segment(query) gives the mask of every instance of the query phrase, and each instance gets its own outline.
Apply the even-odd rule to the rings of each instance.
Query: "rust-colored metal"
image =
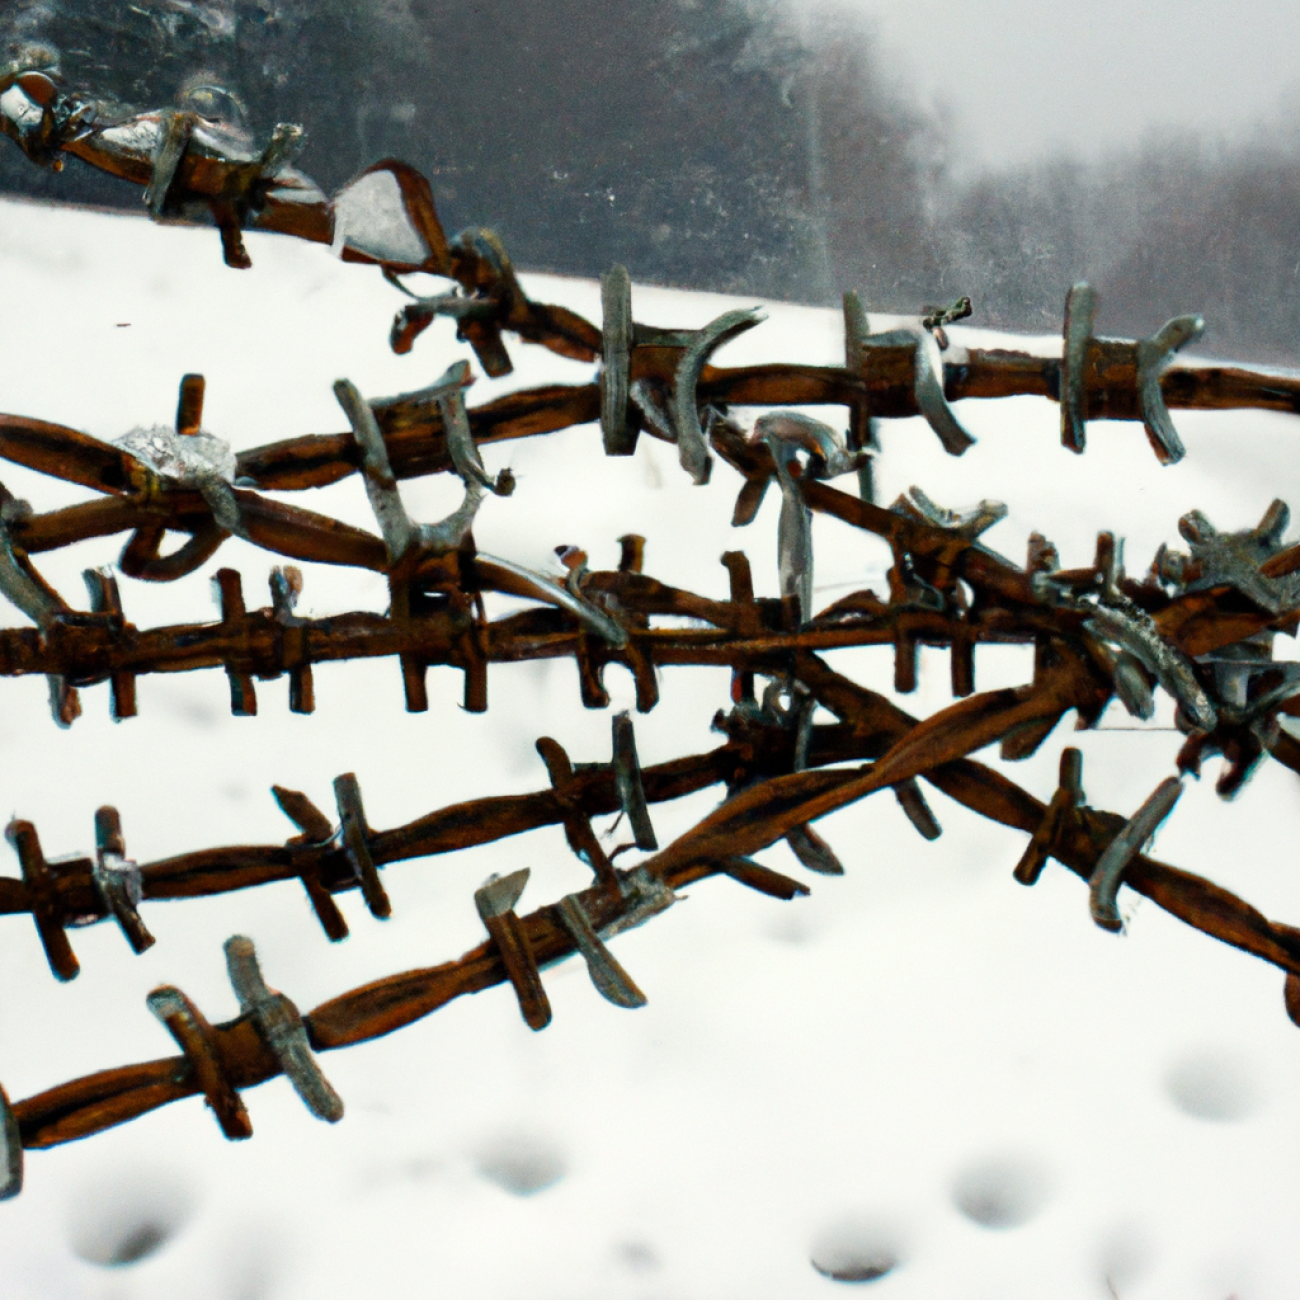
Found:
[[[213,668],[228,675],[233,713],[256,714],[255,681],[287,676],[292,710],[314,710],[313,664],[395,656],[410,711],[427,709],[426,671],[448,665],[464,673],[466,709],[485,711],[492,664],[571,657],[585,707],[608,705],[602,673],[613,662],[632,672],[640,712],[656,707],[662,670],[694,664],[731,669],[731,707],[714,718],[726,740],[712,751],[641,768],[629,716],[614,718],[611,759],[577,764],[554,738],[537,741],[549,787],[442,808],[390,831],[369,826],[355,775],[334,781],[338,826],[304,793],[276,786],[272,794],[299,832],[282,844],[208,849],[142,865],[129,861],[115,810],[100,809],[96,857],[48,863],[30,821],[8,827],[23,878],[0,879],[0,913],[29,913],[59,979],[79,972],[66,929],[113,917],[136,952],[153,941],[139,908],[297,880],[331,941],[349,932],[337,897],[357,888],[376,919],[393,912],[380,869],[556,825],[595,876],[590,888],[518,915],[527,867],[488,881],[474,895],[489,940],[452,963],[383,978],[303,1014],[263,983],[250,940],[232,937],[225,950],[243,1014],[213,1026],[178,989],[158,988],[148,1002],[183,1054],[78,1079],[9,1106],[0,1089],[1,1198],[21,1183],[21,1151],[79,1139],[186,1096],[203,1095],[229,1138],[252,1134],[240,1092],[285,1071],[315,1115],[334,1121],[343,1110],[312,1054],[361,1043],[422,1018],[457,997],[508,981],[532,1029],[552,1019],[541,971],[578,952],[603,996],[628,1009],[647,1000],[606,943],[670,907],[684,886],[717,875],[785,901],[809,888],[750,856],[783,840],[804,869],[834,875],[845,866],[812,824],[828,813],[887,788],[925,838],[941,833],[919,783],[1030,837],[1014,876],[1031,885],[1053,859],[1089,883],[1096,923],[1115,930],[1121,882],[1194,927],[1286,971],[1286,1009],[1300,1023],[1300,934],[1204,879],[1150,859],[1142,846],[1177,798],[1174,776],[1132,817],[1086,806],[1079,750],[1063,751],[1059,787],[1047,805],[971,754],[999,741],[1004,760],[1034,754],[1068,711],[1089,728],[1113,701],[1148,718],[1157,689],[1172,696],[1185,742],[1173,763],[1182,774],[1217,752],[1227,759],[1219,793],[1230,796],[1267,756],[1300,772],[1300,744],[1282,723],[1300,715],[1300,668],[1272,660],[1271,637],[1300,625],[1300,546],[1285,547],[1286,508],[1275,502],[1255,529],[1221,534],[1195,510],[1178,524],[1190,554],[1162,551],[1141,581],[1124,573],[1116,538],[1102,533],[1091,565],[1062,570],[1054,545],[1035,533],[1024,568],[984,547],[979,536],[1006,511],[992,501],[958,515],[914,488],[889,507],[873,501],[876,421],[921,415],[952,455],[970,445],[950,403],[1028,393],[1061,401],[1064,445],[1083,453],[1088,419],[1134,421],[1164,464],[1184,454],[1169,409],[1253,407],[1300,413],[1300,379],[1170,360],[1201,328],[1199,317],[1178,318],[1144,341],[1093,338],[1095,296],[1085,284],[1070,290],[1061,358],[957,347],[945,327],[971,309],[966,299],[905,329],[875,334],[857,297],[846,296],[844,366],[705,365],[712,350],[759,321],[756,312],[728,312],[703,329],[666,329],[634,321],[630,275],[615,267],[604,277],[602,325],[527,298],[500,239],[486,230],[443,233],[426,179],[399,162],[380,162],[331,201],[289,164],[300,136],[282,125],[262,149],[229,137],[188,109],[99,125],[43,72],[0,77],[33,107],[0,125],[43,165],[70,154],[146,189],[152,214],[168,218],[207,205],[231,265],[247,265],[244,227],[338,245],[345,260],[379,266],[399,290],[404,272],[429,271],[456,283],[451,293],[406,302],[391,338],[403,353],[434,318],[449,315],[489,376],[510,371],[506,333],[602,368],[589,384],[542,386],[467,408],[468,362],[421,391],[373,400],[342,379],[335,388],[351,430],[294,437],[235,455],[203,427],[204,377],[183,376],[174,427],[117,446],[35,418],[0,414],[0,457],[100,493],[99,499],[38,515],[0,489],[0,590],[35,626],[0,630],[0,675],[45,674],[56,721],[72,723],[83,688],[109,682],[114,718],[134,716],[138,675]],[[580,545],[560,547],[564,573],[540,574],[476,549],[473,516],[484,493],[510,494],[513,477],[486,474],[481,447],[597,423],[606,454],[634,455],[640,433],[676,443],[684,470],[703,483],[719,459],[740,476],[733,523],[750,523],[770,488],[780,496],[778,597],[759,599],[745,553],[726,552],[727,599],[675,588],[647,574],[645,539],[624,535],[617,569],[592,571]],[[114,576],[88,572],[89,610],[75,609],[41,577],[32,558],[84,539],[126,533],[120,569],[144,581],[174,581],[199,568],[233,535],[287,559],[356,567],[383,575],[389,611],[303,618],[293,611],[304,580],[292,565],[271,571],[269,606],[250,608],[235,570],[217,572],[218,621],[143,629],[128,622]],[[858,590],[819,610],[812,606],[813,518],[822,513],[884,539],[894,556],[885,593]],[[897,692],[915,690],[919,647],[949,647],[954,702],[923,720],[828,668],[820,652],[867,644],[891,648]],[[323,487],[360,472],[377,522],[373,533],[265,495]],[[977,692],[974,650],[983,642],[1033,645],[1033,679],[1019,687]],[[433,525],[410,519],[400,493],[403,479],[453,472],[465,488],[461,507]],[[649,807],[719,784],[727,796],[716,810],[671,843],[658,845]],[[393,194],[410,227],[389,249],[365,223],[365,194]],[[847,408],[847,436],[798,410],[771,411],[746,431],[728,413],[736,406]],[[592,819],[621,812],[633,842],[609,849]],[[527,609],[490,620],[485,599],[497,593],[529,601]],[[188,540],[164,555],[168,531]],[[827,483],[851,475],[852,493]]]

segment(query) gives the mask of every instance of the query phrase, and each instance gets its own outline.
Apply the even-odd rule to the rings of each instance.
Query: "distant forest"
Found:
[[[1276,127],[1247,146],[1169,136],[1092,166],[1059,159],[957,180],[948,164],[950,143],[879,60],[869,33],[847,19],[801,35],[774,0],[146,0],[6,0],[0,19],[0,51],[11,64],[53,63],[69,86],[97,96],[106,115],[169,104],[196,76],[226,86],[255,135],[283,119],[305,125],[311,142],[300,164],[330,193],[380,156],[401,156],[429,175],[447,229],[480,224],[498,230],[521,267],[591,275],[620,260],[642,281],[828,304],[853,287],[874,310],[912,312],[968,293],[975,305],[973,324],[1036,331],[1057,330],[1067,286],[1086,277],[1101,291],[1100,331],[1147,335],[1171,314],[1199,310],[1211,324],[1207,346],[1216,353],[1300,365],[1300,129]],[[138,209],[138,192],[73,164],[61,175],[38,171],[7,143],[0,150],[0,190]]]

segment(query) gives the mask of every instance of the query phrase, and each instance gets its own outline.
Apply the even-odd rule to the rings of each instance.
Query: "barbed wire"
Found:
[[[874,501],[875,420],[920,415],[951,455],[972,445],[951,402],[1030,393],[1059,401],[1063,444],[1082,453],[1090,418],[1139,421],[1161,464],[1185,454],[1168,408],[1300,410],[1300,379],[1235,368],[1170,364],[1204,329],[1199,317],[1177,317],[1146,341],[1094,338],[1096,295],[1084,284],[1069,291],[1060,358],[956,347],[943,329],[968,303],[908,327],[873,333],[859,299],[845,295],[845,366],[712,366],[715,350],[761,323],[758,310],[728,311],[699,330],[660,329],[634,321],[630,276],[617,266],[602,279],[602,324],[528,299],[498,238],[480,229],[445,237],[426,181],[403,163],[381,162],[331,202],[290,164],[297,128],[280,127],[261,151],[179,108],[101,127],[43,72],[0,77],[0,124],[39,163],[70,154],[143,186],[152,215],[170,218],[209,208],[231,264],[246,266],[245,225],[333,244],[346,260],[378,265],[397,288],[412,270],[448,277],[456,289],[402,307],[391,340],[403,352],[435,317],[449,315],[489,376],[510,372],[504,332],[577,360],[601,362],[596,382],[535,388],[469,407],[470,365],[459,360],[425,390],[373,401],[343,378],[334,386],[349,432],[299,436],[238,454],[203,428],[204,378],[183,377],[174,427],[133,432],[114,445],[32,417],[0,416],[0,457],[101,494],[99,499],[40,514],[0,489],[0,592],[36,626],[0,631],[0,675],[45,674],[56,721],[72,723],[83,687],[108,681],[116,718],[134,715],[139,674],[218,668],[228,675],[233,713],[256,713],[255,680],[288,675],[291,709],[314,710],[313,664],[396,655],[410,711],[427,710],[426,670],[448,664],[464,673],[466,709],[485,711],[492,663],[573,658],[585,707],[606,708],[605,667],[629,669],[641,712],[656,706],[662,667],[707,664],[731,668],[731,709],[714,718],[727,740],[713,751],[640,769],[630,717],[614,717],[611,761],[576,766],[555,739],[538,740],[551,788],[451,806],[389,831],[371,829],[354,775],[335,780],[333,818],[300,791],[273,789],[298,833],[283,844],[205,850],[143,865],[132,862],[116,810],[99,809],[93,857],[49,863],[32,822],[8,826],[23,878],[0,880],[0,912],[31,914],[54,974],[78,974],[68,928],[113,918],[137,953],[153,943],[142,905],[298,880],[329,939],[348,933],[335,895],[357,888],[376,918],[392,912],[380,868],[558,824],[595,884],[520,916],[526,869],[489,879],[474,895],[489,940],[454,962],[377,981],[304,1014],[263,981],[251,942],[237,935],[225,947],[241,1016],[214,1026],[179,989],[155,989],[148,1002],[183,1054],[101,1072],[0,1108],[2,1196],[20,1188],[23,1151],[84,1137],[186,1096],[203,1094],[228,1138],[252,1134],[240,1092],[283,1072],[316,1115],[333,1122],[344,1110],[313,1055],[393,1032],[465,993],[509,981],[530,1027],[550,1023],[542,968],[580,952],[601,995],[626,1008],[647,998],[606,944],[668,908],[684,886],[720,873],[782,900],[808,888],[751,857],[782,839],[805,870],[836,875],[844,869],[814,821],[888,788],[923,837],[941,833],[918,781],[1031,838],[1014,872],[1028,886],[1053,858],[1089,882],[1092,919],[1114,931],[1122,883],[1196,928],[1287,971],[1286,1007],[1300,1024],[1300,930],[1274,922],[1210,881],[1151,860],[1141,850],[1208,754],[1225,756],[1218,791],[1232,795],[1267,755],[1300,772],[1300,747],[1282,721],[1300,714],[1300,666],[1273,660],[1271,638],[1300,624],[1300,547],[1283,544],[1289,512],[1276,501],[1255,529],[1221,534],[1196,510],[1179,521],[1187,554],[1162,549],[1140,580],[1125,573],[1115,537],[1102,532],[1090,566],[1063,570],[1053,544],[1034,533],[1022,567],[980,542],[1006,509],[990,500],[963,514],[941,508],[915,487],[888,508]],[[642,432],[676,446],[684,472],[702,484],[720,459],[741,476],[732,523],[749,524],[774,483],[780,496],[777,598],[758,598],[745,554],[726,552],[730,597],[721,601],[660,582],[644,572],[644,539],[624,535],[618,569],[593,572],[582,549],[564,549],[562,579],[477,551],[472,523],[485,494],[511,495],[514,477],[485,471],[481,446],[598,422],[607,455],[631,455]],[[237,571],[217,572],[220,621],[140,630],[128,622],[114,574],[87,570],[88,610],[76,609],[40,575],[32,556],[125,531],[120,570],[144,581],[175,581],[203,566],[231,535],[287,559],[355,567],[384,575],[389,610],[304,618],[295,613],[303,576],[289,564],[272,570],[270,606],[249,610]],[[1177,771],[1128,817],[1086,806],[1079,751],[1063,751],[1059,787],[1046,804],[970,755],[997,741],[1006,760],[1034,754],[1068,711],[1093,728],[1113,699],[1148,721],[1158,687],[1176,702]],[[892,647],[896,691],[915,690],[919,645],[949,649],[954,703],[921,721],[825,665],[818,652],[861,644]],[[821,512],[884,540],[891,552],[886,595],[855,589],[819,611],[814,605],[812,516]],[[324,486],[361,474],[377,532],[262,495]],[[976,694],[974,647],[987,642],[1034,645],[1032,681]],[[727,797],[671,844],[658,845],[649,806],[722,783]],[[462,504],[432,525],[409,517],[399,482],[442,471],[461,480]],[[591,818],[620,811],[634,842],[606,851]],[[805,413],[824,404],[848,408],[844,433]],[[489,620],[486,597],[521,597],[529,607]],[[767,408],[747,430],[733,418],[737,406]],[[854,475],[856,496],[826,481]],[[615,865],[624,850],[645,855],[630,868]],[[168,531],[189,539],[164,555]]]

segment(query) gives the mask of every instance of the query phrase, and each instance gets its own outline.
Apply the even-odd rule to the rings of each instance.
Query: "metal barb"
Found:
[[[632,292],[630,277],[626,267],[616,264],[601,276],[602,323],[602,354],[600,374],[601,408],[601,425],[604,448],[607,455],[621,456],[634,454],[637,441],[637,429],[629,417],[631,357],[633,343]]]
[[[185,994],[173,986],[162,986],[153,990],[146,998],[147,1007],[169,1031],[180,1047],[195,1078],[226,1137],[231,1140],[243,1140],[252,1136],[252,1124],[242,1100],[225,1073],[213,1027]]]
[[[600,938],[606,940],[639,926],[681,900],[670,886],[641,865],[620,874],[620,882],[625,906],[614,921],[600,928]]]
[[[1061,754],[1059,772],[1059,784],[1040,824],[1033,834],[1014,872],[1014,878],[1023,885],[1031,886],[1037,882],[1050,856],[1068,824],[1076,818],[1085,798],[1082,786],[1082,754],[1077,748],[1067,747]]]
[[[931,809],[918,782],[914,778],[900,783],[892,788],[898,803],[918,833],[925,839],[931,841],[938,839],[942,834],[942,829]]]
[[[918,410],[938,437],[945,450],[951,455],[961,455],[976,441],[960,424],[948,403],[943,390],[943,365],[937,345],[930,334],[922,330],[898,329],[866,336],[861,341],[864,357],[869,357],[872,349],[910,346],[913,350],[913,392]]]
[[[22,1191],[24,1170],[24,1158],[22,1141],[18,1121],[6,1092],[0,1086],[0,1200],[12,1199]]]
[[[850,472],[860,464],[864,454],[848,452],[841,436],[829,426],[795,411],[774,411],[759,417],[749,437],[749,443],[766,445],[772,457],[782,494],[782,505],[778,525],[778,549],[781,595],[798,597],[801,620],[811,620],[813,606],[813,557],[811,523],[812,513],[803,496],[797,479],[806,473],[827,478]],[[811,460],[806,466],[797,460],[799,451],[807,452]],[[762,497],[755,499],[754,512]]]
[[[357,879],[368,908],[376,919],[389,919],[392,908],[370,851],[368,842],[369,830],[364,811],[359,784],[354,773],[344,773],[334,780],[334,789],[340,824],[339,832],[343,849]]]
[[[478,447],[474,440],[464,399],[464,391],[473,381],[468,363],[462,360],[455,363],[422,395],[436,400],[441,417],[449,454],[455,471],[469,489],[474,485],[500,496],[508,496],[514,491],[515,481],[510,469],[503,470],[494,480],[485,470]]]
[[[1125,871],[1173,809],[1182,793],[1182,781],[1175,777],[1165,778],[1111,842],[1098,860],[1090,878],[1090,912],[1098,927],[1117,932],[1124,928],[1117,906],[1117,892]]]
[[[475,559],[475,565],[487,576],[507,579],[502,589],[538,599],[566,610],[575,616],[584,627],[616,646],[627,645],[629,634],[607,613],[566,587],[555,584],[543,575],[501,558],[480,553]]]
[[[30,512],[25,502],[17,502],[10,498],[5,504],[9,509],[0,509],[0,593],[42,629],[48,627],[67,607],[52,590],[35,580],[28,565],[18,558],[9,525],[14,519],[23,517],[24,506]]]
[[[302,833],[288,842],[287,848],[327,847],[334,838],[334,829],[328,817],[303,793],[275,785],[271,791],[279,807]],[[335,943],[347,937],[349,929],[340,909],[321,879],[319,859],[313,856],[301,868],[300,877],[314,911],[328,938]]]
[[[636,747],[634,726],[628,711],[620,711],[612,719],[613,749],[613,766],[622,810],[628,818],[637,849],[652,851],[659,847],[650,816]]]
[[[780,873],[772,870],[749,858],[739,857],[722,859],[720,865],[727,876],[752,889],[787,902],[797,896],[807,896],[811,891],[806,885]]]
[[[1084,625],[1084,630],[1095,636],[1113,641],[1123,650],[1128,652],[1155,677],[1162,687],[1182,705],[1192,725],[1204,731],[1212,731],[1218,723],[1217,710],[1197,679],[1191,661],[1160,633],[1153,618],[1125,600],[1121,606],[1096,606],[1091,618]]]
[[[552,1013],[536,960],[524,928],[514,908],[527,883],[530,873],[528,867],[501,877],[493,873],[475,893],[475,903],[485,927],[495,943],[508,979],[514,989],[522,1017],[532,1030],[539,1031],[550,1024]]]
[[[1001,502],[982,500],[977,506],[965,511],[954,511],[938,506],[916,485],[909,488],[907,497],[900,497],[893,508],[907,510],[933,526],[955,534],[968,541],[974,541],[1008,514],[1008,507]]]
[[[1097,299],[1096,291],[1085,281],[1072,286],[1067,296],[1063,330],[1063,346],[1060,373],[1060,391],[1061,441],[1065,447],[1080,454],[1085,450],[1087,409],[1087,366],[1095,322]]]
[[[799,861],[807,870],[826,875],[844,875],[844,867],[829,845],[811,825],[805,824],[792,828],[785,836],[787,843]]]
[[[81,968],[65,931],[65,918],[55,873],[45,858],[35,826],[29,821],[14,819],[7,825],[5,835],[18,856],[29,907],[43,948],[52,971],[59,980],[66,982],[76,978]]]
[[[514,909],[528,882],[531,872],[529,868],[523,868],[502,877],[493,872],[475,892],[475,902],[481,918],[486,921],[489,917],[499,916]]]
[[[138,909],[143,897],[142,879],[138,863],[126,858],[119,813],[115,807],[103,806],[95,814],[96,858],[92,868],[92,881],[102,903],[116,921],[134,952],[140,955],[156,942],[140,917]]]
[[[169,197],[189,145],[196,118],[193,113],[173,112],[163,115],[158,149],[153,161],[151,178],[143,196],[145,204],[154,220],[160,219],[167,213]]]
[[[870,503],[875,500],[872,454],[879,451],[878,422],[871,415],[870,383],[864,383],[863,395],[850,405],[850,424],[846,439],[848,449],[863,456],[858,469],[858,484],[860,500]],[[870,333],[868,316],[857,292],[849,291],[843,295],[842,303],[845,337],[845,362],[848,373],[857,379],[866,380],[864,342]]]
[[[224,946],[229,976],[243,1013],[251,1017],[262,1039],[278,1060],[284,1073],[310,1112],[320,1119],[333,1123],[343,1118],[344,1105],[321,1071],[311,1051],[305,1024],[295,1005],[285,996],[268,988],[262,976],[252,939],[236,935],[227,940]]]
[[[647,1005],[646,997],[609,950],[594,929],[577,895],[567,895],[557,905],[557,914],[585,961],[593,984],[603,997],[615,1005],[624,1008],[637,1008]]]
[[[399,562],[416,539],[416,529],[406,512],[399,493],[379,426],[370,405],[350,381],[341,378],[334,385],[335,396],[348,418],[355,438],[363,454],[362,469],[367,496],[383,537],[390,561]]]
[[[1160,377],[1178,351],[1202,337],[1206,327],[1202,316],[1186,315],[1170,319],[1151,339],[1139,341],[1136,346],[1136,381],[1139,406],[1148,438],[1160,462],[1165,465],[1176,463],[1185,456],[1185,448],[1170,418],[1160,385]]]
[[[709,482],[711,459],[699,416],[696,390],[705,365],[715,350],[763,321],[766,317],[758,307],[724,313],[695,334],[691,342],[682,352],[674,377],[672,394],[669,400],[669,416],[678,447],[680,463],[697,485]]]
[[[1143,720],[1150,720],[1155,715],[1155,704],[1153,694],[1146,670],[1138,657],[1126,648],[1117,655],[1112,675],[1117,695],[1129,714]]]

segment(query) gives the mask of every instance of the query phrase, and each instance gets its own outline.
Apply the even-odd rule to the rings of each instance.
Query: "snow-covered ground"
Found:
[[[1280,972],[1188,929],[1126,891],[1123,938],[1095,927],[1080,880],[1054,865],[1031,891],[1010,878],[1024,839],[929,793],[946,834],[932,845],[917,837],[892,799],[871,799],[820,824],[848,867],[844,879],[814,879],[812,897],[781,904],[719,879],[614,947],[650,1002],[633,1015],[600,1000],[576,961],[546,973],[555,1023],[533,1035],[506,987],[463,1000],[387,1039],[321,1058],[348,1111],[332,1128],[311,1118],[282,1078],[246,1094],[256,1137],[228,1144],[197,1098],[87,1141],[29,1155],[23,1196],[0,1207],[0,1297],[29,1300],[193,1300],[830,1297],[843,1287],[812,1267],[895,1258],[873,1290],[895,1298],[1291,1300],[1300,1259],[1300,1034],[1284,1015]],[[252,234],[253,271],[227,271],[214,233],[152,226],[142,220],[0,203],[0,409],[62,422],[107,439],[172,418],[181,374],[207,374],[206,426],[238,447],[346,427],[330,384],[345,375],[371,398],[419,388],[468,351],[441,322],[401,359],[385,343],[396,297],[375,271],[336,263],[323,248]],[[581,709],[572,664],[493,668],[487,716],[459,710],[460,674],[432,671],[428,715],[405,714],[395,661],[317,668],[317,713],[290,715],[284,683],[259,684],[259,717],[231,718],[220,672],[140,679],[140,717],[114,726],[104,686],[83,692],[84,716],[67,732],[54,727],[41,680],[0,681],[0,806],[36,823],[49,854],[89,850],[94,808],[113,802],[139,861],[222,843],[270,842],[293,833],[268,794],[272,782],[303,790],[327,808],[334,775],[357,771],[371,824],[386,828],[458,799],[545,787],[534,738],[553,734],[579,762],[608,758],[609,716]],[[235,1014],[220,945],[236,931],[255,938],[268,980],[306,1008],[370,979],[454,957],[483,938],[471,892],[490,871],[532,866],[527,908],[585,884],[588,874],[554,829],[449,857],[393,865],[385,875],[395,914],[381,925],[346,895],[352,938],[329,945],[296,885],[147,909],[157,946],[138,958],[108,925],[72,933],[83,974],[57,985],[27,919],[3,919],[0,1080],[15,1099],[87,1072],[174,1051],[143,999],[159,982],[180,985],[214,1021]],[[953,461],[919,420],[887,424],[879,475],[886,500],[914,482],[945,506],[999,498],[1011,513],[985,540],[1016,557],[1034,527],[1054,538],[1067,565],[1088,563],[1099,527],[1124,535],[1136,570],[1194,506],[1224,529],[1254,524],[1275,495],[1300,501],[1300,421],[1262,413],[1176,414],[1190,454],[1177,468],[1159,468],[1137,425],[1093,424],[1083,459],[1061,449],[1053,403],[1018,398],[960,408],[979,445]],[[708,488],[691,487],[669,448],[645,438],[633,460],[605,460],[593,426],[486,449],[487,468],[514,467],[517,494],[485,502],[475,534],[482,549],[540,568],[567,542],[612,566],[621,532],[646,534],[648,572],[724,596],[723,549],[745,547],[762,594],[776,590],[775,496],[743,534],[728,527],[737,479],[721,464]],[[1296,776],[1273,764],[1230,807],[1193,782],[1158,840],[1160,857],[1218,880],[1277,918],[1300,921]],[[1010,775],[1046,799],[1063,742],[1081,745],[1088,801],[1127,813],[1169,772],[1178,744],[1166,706],[1147,732],[1112,707],[1098,733],[1060,733]],[[635,723],[645,764],[716,744],[707,724],[726,699],[725,672],[666,671],[659,708]],[[778,359],[836,363],[842,354],[838,313],[770,304],[769,321],[720,353],[721,364]],[[884,546],[819,518],[816,580],[824,600],[884,578]],[[195,576],[169,587],[121,580],[127,615],[140,626],[214,616],[207,583]],[[308,567],[303,606],[315,614],[384,604],[375,575]],[[699,325],[738,301],[647,288],[634,295],[637,319],[667,326]],[[475,385],[471,401],[544,381],[580,379],[592,370],[514,342],[515,375]],[[48,578],[79,602],[81,569],[115,559],[120,537],[39,560]],[[272,558],[231,540],[212,563],[241,569],[249,601],[260,603]],[[2,464],[4,484],[42,509],[77,500],[76,490]],[[599,317],[594,283],[525,276],[531,293]],[[980,650],[978,689],[1027,680],[1029,652]],[[371,526],[357,478],[297,501]],[[454,482],[404,483],[412,514],[433,520],[458,497]],[[662,843],[708,811],[713,792],[652,810]],[[947,655],[926,652],[914,712],[946,702]],[[835,666],[888,690],[889,653],[832,655]],[[631,704],[631,679],[610,670],[616,709]],[[802,875],[782,846],[763,859]]]

